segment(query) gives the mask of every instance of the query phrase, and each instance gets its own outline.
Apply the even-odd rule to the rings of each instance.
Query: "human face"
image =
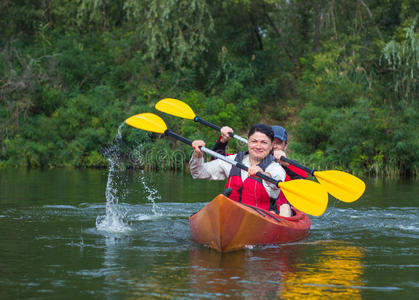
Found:
[[[255,132],[249,137],[248,142],[249,157],[251,161],[259,162],[269,155],[272,149],[272,142],[269,138],[268,136],[263,133],[259,132]]]
[[[272,144],[274,150],[279,150],[286,151],[288,144],[288,142],[283,141],[277,138],[274,138],[274,140]]]

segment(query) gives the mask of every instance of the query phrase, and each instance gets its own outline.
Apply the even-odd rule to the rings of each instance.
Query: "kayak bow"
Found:
[[[260,245],[286,243],[300,240],[304,238],[308,235],[311,223],[307,215],[293,208],[294,216],[290,217],[282,217],[276,214],[257,208],[239,203],[228,198],[221,193],[202,209],[198,212],[189,217],[189,221],[193,240],[199,244],[205,245],[218,251],[222,252],[226,252],[243,248],[248,245]]]

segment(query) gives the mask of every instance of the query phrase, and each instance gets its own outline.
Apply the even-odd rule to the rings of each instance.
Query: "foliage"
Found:
[[[201,52],[206,51],[208,42],[208,35],[213,29],[212,16],[209,14],[207,2],[200,0],[183,0],[179,1],[171,0],[149,0],[145,1],[127,0],[124,4],[124,9],[127,13],[129,20],[138,24],[138,28],[137,32],[144,42],[144,45],[147,50],[145,54],[152,60],[162,60],[173,64],[175,67],[196,66]]]
[[[413,75],[417,73],[417,63],[405,60],[415,57],[416,42],[412,38],[413,27],[409,27],[405,42],[395,48],[394,42],[389,42],[383,46],[384,57],[390,61],[398,59],[394,64],[398,73],[393,76],[391,82],[386,75],[379,76],[372,73],[368,74],[364,68],[355,64],[356,57],[345,55],[337,45],[328,52],[313,56],[310,68],[306,68],[299,86],[301,95],[305,98],[306,105],[301,112],[302,121],[298,125],[296,136],[299,142],[295,146],[295,151],[311,156],[313,160],[320,160],[329,165],[334,165],[360,173],[367,172],[378,175],[400,176],[406,174],[416,174],[419,160],[418,134],[417,129],[418,123],[416,94],[417,84]],[[379,66],[380,57],[376,57],[376,65]]]
[[[411,26],[407,28],[404,28],[405,34],[401,43],[393,40],[385,44],[382,50],[382,53],[384,60],[387,64],[387,71],[392,74],[392,81],[394,88],[394,97],[393,101],[397,101],[399,99],[410,103],[416,99],[417,101],[419,85],[417,81],[419,73],[419,34],[415,33],[416,19]]]
[[[244,137],[251,125],[260,122],[284,125],[291,136],[290,155],[314,167],[344,169],[355,173],[394,176],[417,175],[419,168],[418,64],[419,50],[417,22],[419,8],[417,2],[409,0],[305,1],[266,0],[188,1],[87,0],[83,1],[2,1],[0,9],[0,167],[106,167],[109,150],[118,147],[123,166],[151,169],[184,169],[192,151],[187,145],[125,126],[122,121],[134,114],[153,111],[155,102],[166,97],[178,98],[188,103],[198,115],[218,125],[229,125]],[[161,114],[170,129],[190,139],[204,139],[210,148],[218,136],[215,131],[192,121]],[[230,141],[231,152],[243,148],[237,141]]]

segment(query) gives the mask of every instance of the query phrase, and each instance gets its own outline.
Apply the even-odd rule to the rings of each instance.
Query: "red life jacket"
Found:
[[[232,191],[229,197],[230,199],[249,205],[261,208],[266,210],[270,210],[274,205],[276,199],[271,199],[264,186],[263,187],[262,179],[258,177],[248,177],[243,181],[241,177],[241,171],[237,166],[232,166],[225,188],[225,189],[232,188]],[[275,159],[272,155],[268,155],[258,166],[264,171]],[[236,156],[235,161],[242,163],[243,157],[249,152],[239,152]]]

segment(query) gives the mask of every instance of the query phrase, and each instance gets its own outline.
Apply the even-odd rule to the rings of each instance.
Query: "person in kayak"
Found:
[[[230,199],[267,210],[270,210],[271,202],[278,198],[280,190],[276,185],[265,181],[255,175],[259,172],[281,181],[285,180],[286,175],[285,171],[281,165],[275,161],[275,157],[271,153],[273,148],[274,132],[270,126],[263,124],[256,124],[250,130],[248,136],[248,151],[235,154],[230,156],[231,159],[240,162],[248,167],[248,172],[243,171],[235,166],[221,160],[217,159],[204,163],[204,159],[200,147],[205,146],[205,142],[201,140],[196,140],[192,142],[194,151],[189,164],[191,174],[193,178],[216,180],[221,180],[228,179],[226,185],[225,189],[232,187],[232,192],[229,197]]]
[[[307,173],[299,168],[280,160],[282,156],[286,158],[287,157],[286,152],[288,145],[288,136],[287,132],[283,127],[275,124],[272,128],[274,132],[273,150],[273,154],[277,162],[281,163],[282,167],[285,169],[286,175],[285,181],[296,179],[307,179]],[[218,139],[212,150],[223,155],[228,155],[226,152],[226,147],[230,138],[229,132],[234,133],[233,128],[225,126],[220,129],[221,134]],[[291,208],[288,202],[283,193],[280,193],[279,198],[275,201],[276,205],[276,210],[274,206],[275,211],[280,213],[281,216],[291,216]]]

